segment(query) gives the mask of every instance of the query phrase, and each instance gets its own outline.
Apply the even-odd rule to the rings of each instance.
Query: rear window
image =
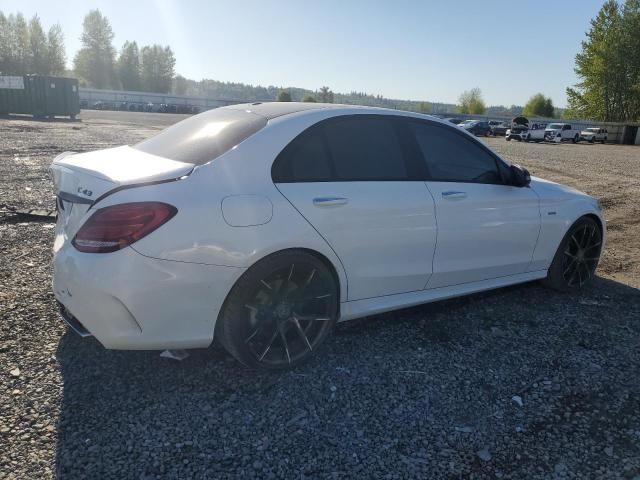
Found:
[[[242,110],[220,108],[212,110],[193,116],[165,129],[156,135],[133,146],[133,148],[155,155],[178,161],[200,165],[208,162],[216,158],[251,136],[266,125],[268,119]]]

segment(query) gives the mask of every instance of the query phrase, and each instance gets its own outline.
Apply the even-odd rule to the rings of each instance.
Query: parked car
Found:
[[[445,120],[456,125],[458,125],[463,122],[464,122],[464,119],[456,118],[446,118]]]
[[[480,141],[447,122],[415,113],[351,106],[276,102],[227,106],[192,116],[137,144],[86,153],[63,152],[51,165],[59,208],[53,252],[53,289],[64,320],[81,335],[93,335],[107,349],[179,349],[207,347],[216,336],[234,357],[250,367],[285,368],[298,364],[316,352],[337,322],[537,279],[560,291],[576,291],[593,277],[607,233],[598,201],[574,189],[530,176],[526,169],[506,161]],[[407,138],[416,148],[403,148]]]
[[[509,126],[506,122],[498,121],[489,121],[489,123],[491,131],[491,135],[496,136],[505,136],[506,132],[509,128]]]
[[[155,108],[154,104],[149,102],[145,105],[144,106],[144,111],[148,112],[152,112],[155,111],[156,108]]]
[[[460,127],[477,136],[487,136],[490,132],[490,127],[487,121],[471,120],[467,120],[457,125]]]
[[[546,124],[542,123],[534,123],[529,125],[529,129],[526,133],[524,140],[528,142],[532,141],[536,142],[540,142],[545,140]]]
[[[576,143],[580,141],[580,132],[567,123],[552,123],[547,126],[545,130],[545,140],[547,141],[559,143],[569,141]]]
[[[608,131],[606,128],[596,127],[590,127],[580,132],[580,138],[591,143],[597,142],[601,142],[603,144],[607,141],[608,137]]]

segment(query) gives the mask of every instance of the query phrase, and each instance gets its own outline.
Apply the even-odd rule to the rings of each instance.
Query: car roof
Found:
[[[256,103],[239,104],[222,107],[222,109],[241,110],[261,116],[269,120],[291,114],[302,112],[310,112],[324,110],[331,110],[337,113],[352,114],[359,111],[401,116],[409,116],[419,118],[424,118],[441,123],[448,123],[440,118],[430,115],[423,114],[408,111],[358,105],[335,104],[329,103],[295,102],[254,102]],[[199,114],[202,115],[206,114],[206,112]]]
[[[333,109],[351,107],[346,105],[322,103],[304,102],[255,102],[253,103],[239,104],[221,107],[225,109],[241,110],[261,116],[269,120],[277,117],[308,110],[315,110],[332,108]]]

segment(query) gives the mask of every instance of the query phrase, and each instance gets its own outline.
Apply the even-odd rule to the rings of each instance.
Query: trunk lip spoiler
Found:
[[[57,195],[60,199],[71,203],[86,204],[91,204],[95,201],[83,197],[66,192],[60,191]]]
[[[195,167],[188,172],[180,177],[139,183],[131,184],[121,185],[110,190],[104,193],[94,200],[90,200],[82,198],[83,202],[81,203],[90,204],[89,209],[92,209],[97,203],[101,201],[107,197],[120,191],[129,189],[134,188],[149,186],[172,182],[181,180],[191,175],[195,169]],[[76,197],[75,194],[71,196]]]

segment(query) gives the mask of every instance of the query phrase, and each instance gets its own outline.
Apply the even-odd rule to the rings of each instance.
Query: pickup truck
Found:
[[[527,142],[533,141],[536,142],[540,142],[545,140],[546,128],[546,124],[540,123],[533,123],[532,125],[531,123],[524,139]]]
[[[580,132],[581,139],[587,141],[591,143],[598,142],[605,143],[608,139],[608,131],[604,128],[592,127],[584,130]]]
[[[572,143],[576,143],[580,141],[580,131],[573,128],[570,124],[564,123],[552,123],[547,126],[545,130],[544,138],[546,141],[559,143],[565,141],[571,141]]]

